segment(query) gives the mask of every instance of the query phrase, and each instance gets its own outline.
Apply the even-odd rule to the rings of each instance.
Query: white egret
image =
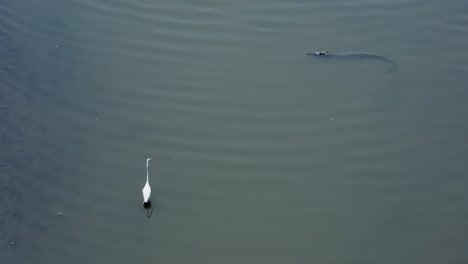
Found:
[[[146,163],[147,175],[147,180],[145,185],[143,189],[142,188],[143,200],[143,204],[144,208],[149,209],[151,206],[150,198],[151,192],[151,188],[149,184],[149,161],[153,158],[148,158]]]

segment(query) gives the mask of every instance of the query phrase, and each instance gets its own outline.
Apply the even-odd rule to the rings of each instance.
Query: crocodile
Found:
[[[387,70],[390,72],[394,71],[398,67],[397,63],[383,56],[377,54],[364,52],[350,52],[332,53],[328,51],[317,51],[315,52],[305,52],[306,55],[319,56],[317,57],[326,58],[332,58],[353,59],[365,59],[382,61],[388,64],[391,67]]]

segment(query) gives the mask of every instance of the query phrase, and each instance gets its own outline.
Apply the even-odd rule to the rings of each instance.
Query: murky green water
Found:
[[[0,141],[0,261],[7,263],[148,263],[464,263],[468,261],[467,186],[467,115],[468,4],[463,1],[257,1],[136,1],[0,1],[0,106]],[[386,64],[370,60],[320,60],[303,54],[310,50],[351,51],[373,51],[399,63],[398,71],[388,73]],[[149,220],[141,204],[141,189],[145,182],[145,159],[151,156],[150,173],[154,211]]]

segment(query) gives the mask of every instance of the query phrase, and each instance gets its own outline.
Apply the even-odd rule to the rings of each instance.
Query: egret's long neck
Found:
[[[147,184],[149,181],[149,160],[151,159],[147,159],[146,167],[147,171]]]

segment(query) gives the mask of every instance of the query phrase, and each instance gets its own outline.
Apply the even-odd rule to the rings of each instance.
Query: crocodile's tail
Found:
[[[388,72],[393,72],[397,70],[398,66],[398,65],[397,63],[392,61],[390,64],[391,64],[390,68],[386,71]]]

